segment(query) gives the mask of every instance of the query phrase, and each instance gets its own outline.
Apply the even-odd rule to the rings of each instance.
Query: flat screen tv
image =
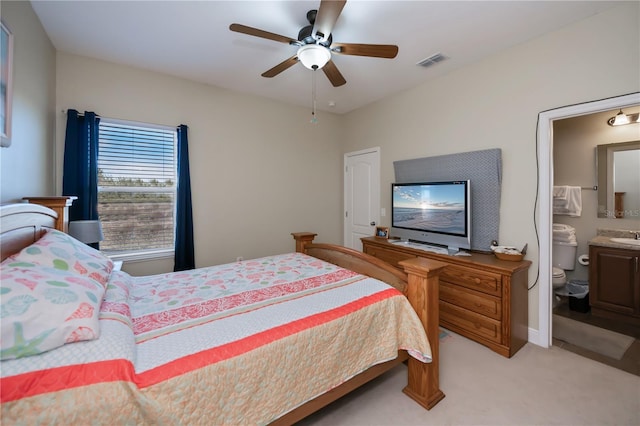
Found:
[[[447,247],[452,250],[471,248],[471,189],[469,180],[456,181],[409,183],[392,183],[392,211],[391,236],[407,240]]]

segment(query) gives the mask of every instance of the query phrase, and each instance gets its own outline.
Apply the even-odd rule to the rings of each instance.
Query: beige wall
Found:
[[[500,243],[519,247],[529,243],[527,258],[533,262],[529,275],[530,286],[536,281],[538,262],[538,246],[533,217],[536,213],[536,125],[539,112],[568,105],[640,91],[639,5],[633,1],[513,48],[400,94],[348,114],[346,124],[345,151],[353,151],[373,146],[381,146],[381,201],[383,208],[390,205],[389,185],[394,180],[393,161],[428,156],[491,148],[501,148],[503,164],[502,198],[500,212]],[[536,330],[538,326],[538,284],[529,293],[529,325]],[[382,218],[382,225],[389,225],[389,216]]]
[[[0,148],[0,203],[16,202],[24,196],[39,196],[54,195],[53,172],[53,164],[50,159],[53,154],[53,134],[55,97],[55,50],[34,12],[29,2],[2,1],[1,10],[2,18],[14,36],[12,145],[7,148]]]
[[[62,110],[93,111],[104,117],[168,125],[189,125],[189,150],[194,216],[196,267],[233,261],[239,256],[250,258],[292,251],[294,244],[290,232],[303,231],[317,232],[321,241],[337,243],[342,242],[342,125],[344,117],[321,113],[317,125],[309,123],[310,110],[279,103],[169,76],[59,52],[57,59],[56,119],[57,123],[57,185],[60,190],[66,116]],[[170,260],[158,262],[125,263],[124,270],[134,274],[148,274],[171,270],[174,262]]]
[[[597,175],[595,165],[595,150],[597,145],[640,140],[640,125],[635,124],[617,127],[612,127],[607,124],[607,120],[619,111],[615,110],[560,120],[554,123],[554,142],[553,147],[554,185],[571,185],[587,187],[597,185]],[[598,191],[582,190],[583,211],[580,217],[554,215],[553,219],[554,223],[563,223],[575,227],[578,244],[577,255],[588,254],[588,243],[596,234],[598,228],[640,230],[640,216],[621,219],[597,217],[598,203]],[[575,269],[567,272],[567,279],[588,279],[588,267],[576,263]],[[627,113],[634,113],[640,111],[640,107],[623,109]],[[640,171],[635,171],[640,180]]]

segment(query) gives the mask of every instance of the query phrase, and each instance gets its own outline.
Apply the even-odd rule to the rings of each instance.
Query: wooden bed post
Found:
[[[298,232],[296,233],[290,233],[294,238],[296,242],[296,252],[305,253],[305,246],[313,242],[313,240],[317,234],[308,232]]]
[[[430,409],[445,397],[439,386],[439,275],[447,265],[446,263],[424,258],[412,258],[398,262],[404,272],[392,265],[362,252],[348,248],[329,244],[313,244],[315,233],[291,233],[296,241],[296,251],[301,252],[351,270],[383,281],[393,286],[404,294],[415,311],[429,339],[432,358],[432,363],[423,363],[408,356],[408,384],[402,391],[425,408]],[[331,399],[322,397],[327,401],[314,405],[305,415],[318,409],[407,359],[407,353],[386,364],[379,373],[373,373],[374,368],[366,370],[331,391],[335,395]],[[303,417],[288,416],[282,424],[290,424]]]
[[[407,297],[421,320],[429,338],[432,354],[432,362],[427,364],[422,363],[411,357],[408,360],[409,377],[408,384],[402,391],[428,410],[430,409],[446,396],[439,387],[439,276],[446,263],[424,258],[413,258],[398,262],[404,268],[408,275]]]

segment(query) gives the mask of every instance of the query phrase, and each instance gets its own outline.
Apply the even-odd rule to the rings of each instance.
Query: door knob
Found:
[[[377,222],[374,221],[370,222],[371,227],[372,226],[375,226],[377,224],[375,223]]]

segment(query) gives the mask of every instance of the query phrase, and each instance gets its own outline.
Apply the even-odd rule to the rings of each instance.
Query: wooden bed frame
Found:
[[[316,233],[292,233],[296,243],[296,250],[354,271],[386,282],[402,291],[406,296],[417,313],[429,337],[432,353],[432,362],[426,365],[408,356],[405,351],[400,351],[398,358],[372,367],[339,386],[288,413],[273,423],[279,425],[288,425],[300,420],[403,362],[408,361],[408,384],[402,391],[428,410],[446,396],[439,388],[439,314],[438,310],[439,288],[439,274],[446,264],[441,262],[419,258],[412,259],[401,262],[406,272],[400,272],[387,263],[358,251],[335,245],[312,243]],[[61,229],[64,216],[42,205],[22,203],[0,206],[0,253],[3,260],[39,239],[49,229]]]

